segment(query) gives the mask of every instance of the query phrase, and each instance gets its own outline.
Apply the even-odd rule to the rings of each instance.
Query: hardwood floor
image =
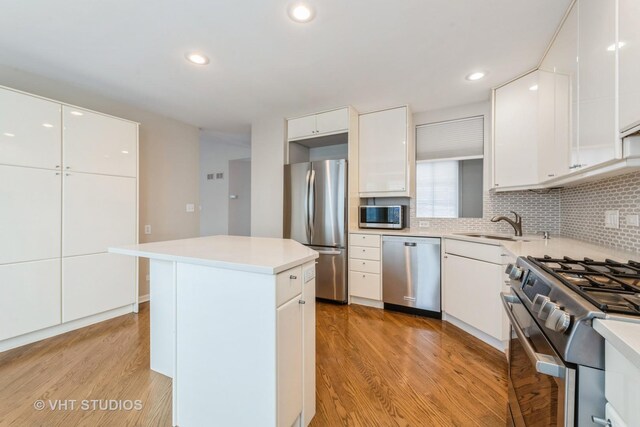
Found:
[[[451,325],[440,321],[353,305],[349,307],[317,303],[317,413],[311,426],[504,426],[506,413],[506,361],[502,354]],[[149,370],[149,304],[143,304],[139,315],[125,316],[0,354],[0,426],[171,426],[171,380]],[[87,410],[80,405],[93,400],[142,401],[142,410]],[[51,409],[50,404],[66,400],[67,408]],[[34,401],[44,399],[46,407],[41,410],[34,409]],[[75,408],[71,408],[71,400],[75,400]]]

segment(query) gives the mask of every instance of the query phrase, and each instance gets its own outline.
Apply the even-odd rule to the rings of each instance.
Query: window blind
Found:
[[[421,161],[454,158],[460,158],[479,157],[483,156],[484,150],[484,123],[483,116],[477,116],[468,118],[422,125],[418,126],[416,130],[416,160]]]

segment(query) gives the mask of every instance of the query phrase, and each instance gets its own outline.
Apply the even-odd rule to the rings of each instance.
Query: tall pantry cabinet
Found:
[[[137,204],[138,124],[131,122],[0,87],[0,351],[50,336],[134,310],[137,299],[137,266],[135,258],[106,253],[109,246],[137,243]]]

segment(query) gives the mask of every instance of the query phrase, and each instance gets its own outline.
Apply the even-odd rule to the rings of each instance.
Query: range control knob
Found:
[[[551,310],[545,323],[546,327],[557,332],[563,333],[569,328],[571,320],[569,314],[560,308],[559,307]]]
[[[513,280],[519,280],[523,275],[524,271],[523,269],[516,266],[513,266],[510,270],[509,274],[509,278]]]

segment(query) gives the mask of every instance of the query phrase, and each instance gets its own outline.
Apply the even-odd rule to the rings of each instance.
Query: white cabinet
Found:
[[[640,123],[640,77],[640,24],[640,3],[636,0],[618,0],[619,8],[619,91],[619,120],[620,130],[626,130]]]
[[[315,277],[303,283],[303,299],[305,303],[303,306],[303,393],[302,426],[308,426],[316,413],[316,352],[315,348],[316,338],[316,282]],[[313,269],[315,274],[315,264],[304,266],[304,271],[307,272]]]
[[[494,96],[494,143],[493,148],[494,188],[531,186],[537,184],[539,179],[538,160],[538,135],[539,131],[538,112],[539,108],[538,93],[539,84],[538,77],[538,72],[533,72],[497,89]]]
[[[619,129],[616,120],[616,54],[615,50],[616,34],[616,1],[594,0],[579,0],[577,4],[579,20],[578,47],[579,91],[578,120],[579,124],[578,137],[579,150],[577,164],[571,165],[576,169],[593,166],[616,158],[616,148],[619,144]]]
[[[349,113],[348,108],[335,110],[287,120],[287,132],[288,140],[290,141],[347,132],[349,127]]]
[[[102,174],[135,177],[137,173],[137,124],[96,113],[72,107],[64,106],[63,111],[64,135],[64,164],[65,170]]]
[[[0,264],[55,258],[60,256],[61,186],[61,180],[60,173],[53,170],[48,170],[0,165]]]
[[[26,166],[38,168],[56,169],[61,167],[61,105],[57,103],[14,91],[0,88],[0,164]]]
[[[70,256],[95,253],[106,252],[109,246],[133,244],[136,242],[136,180],[132,178],[69,172],[65,172],[64,181],[63,220],[63,256]]]
[[[0,265],[0,341],[59,324],[61,320],[60,279],[60,260],[55,258],[50,260],[4,265]]]
[[[508,261],[507,257],[503,256],[503,249],[499,246],[446,239],[445,244],[446,253],[443,260],[443,310],[448,321],[452,317],[472,328],[469,332],[481,332],[477,336],[495,346],[509,339],[509,328],[507,319],[501,304],[500,293],[507,291],[506,278],[504,274],[504,262]]]
[[[382,301],[381,262],[381,236],[372,234],[360,234],[352,233],[349,237],[349,274],[348,279],[350,296],[376,301]]]
[[[620,351],[611,342],[605,341],[605,396],[608,402],[615,410],[622,421],[629,426],[636,426],[640,425],[640,407],[637,400],[640,399],[640,367],[631,360]]]
[[[290,427],[301,413],[303,402],[302,392],[303,388],[303,344],[302,340],[303,336],[303,325],[301,293],[277,308],[277,340],[278,400],[278,427]]]
[[[132,285],[136,272],[136,259],[128,256],[105,253],[73,257],[66,257],[62,259],[62,290],[63,302],[62,321],[67,322],[134,303],[136,299],[135,289]]]
[[[411,114],[407,106],[359,115],[359,144],[358,148],[359,188],[360,197],[414,197],[415,159],[415,150],[413,130],[411,128]]]

